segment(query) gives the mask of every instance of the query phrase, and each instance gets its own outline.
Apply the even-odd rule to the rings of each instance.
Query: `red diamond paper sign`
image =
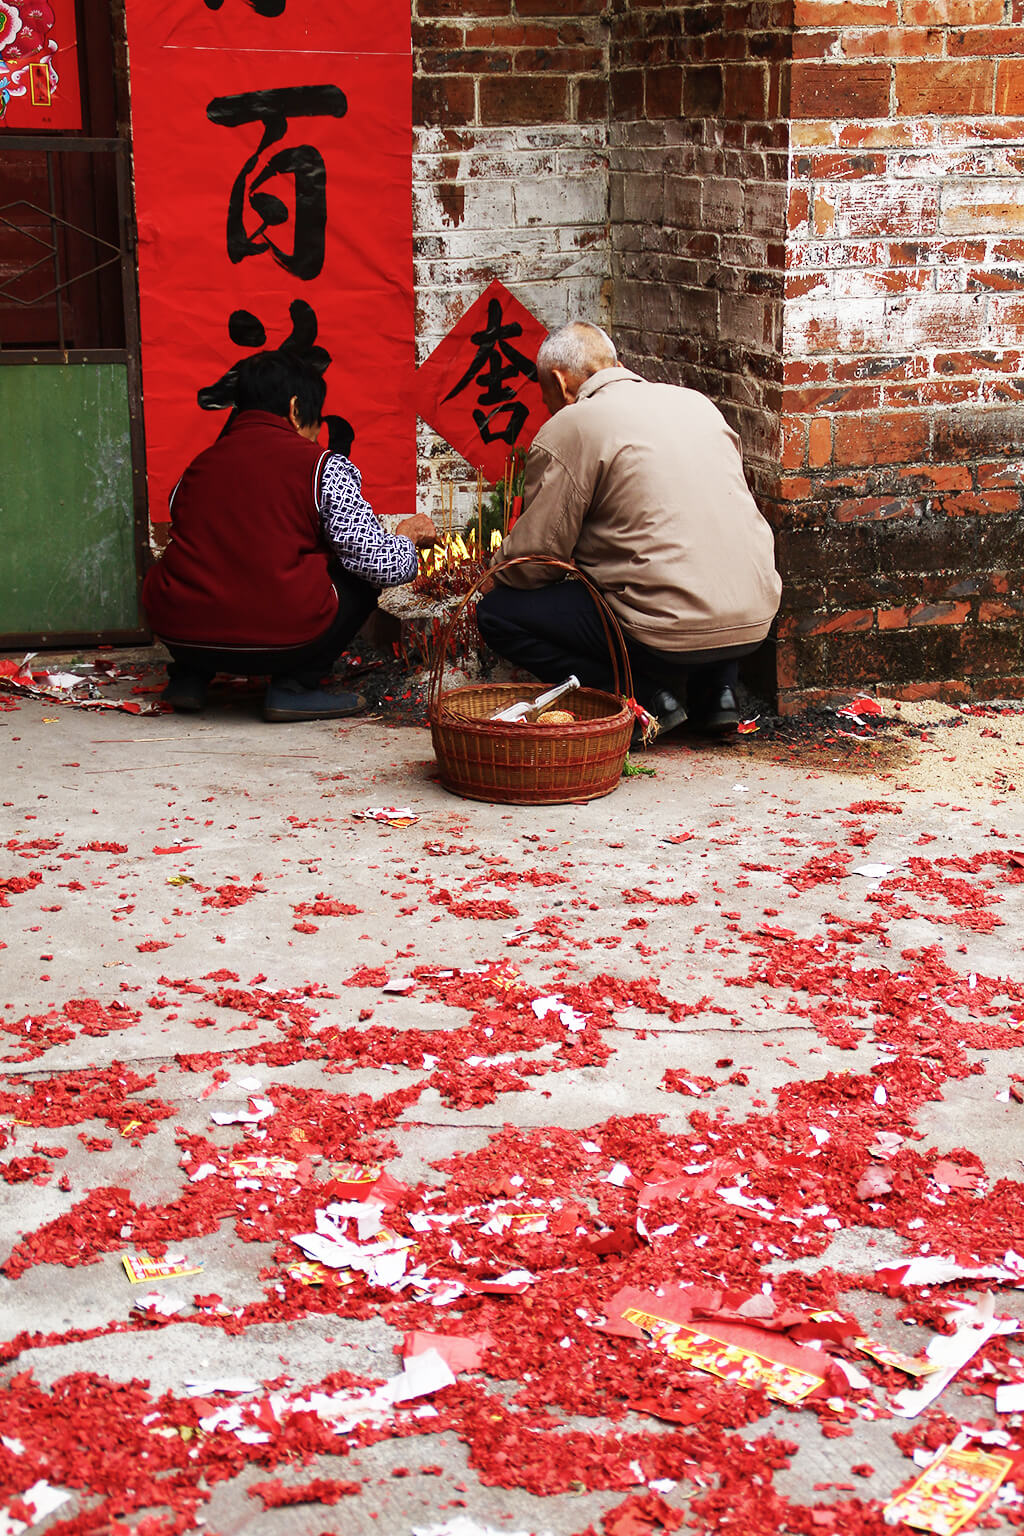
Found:
[[[480,295],[417,372],[417,410],[420,416],[493,483],[503,479],[506,461],[513,448],[527,448],[547,415],[536,378],[536,354],[548,331],[497,279]]]

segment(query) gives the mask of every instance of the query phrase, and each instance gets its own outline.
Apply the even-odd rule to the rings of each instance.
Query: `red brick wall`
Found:
[[[791,97],[791,157],[783,359],[782,474],[774,510],[786,592],[777,658],[780,698],[790,707],[875,684],[896,695],[1015,696],[1024,689],[1021,514],[1024,425],[1024,33],[1022,0],[796,0]]]
[[[650,376],[699,386],[716,399],[740,430],[750,479],[775,525],[785,588],[777,645],[761,655],[761,679],[789,709],[874,686],[893,693],[983,697],[1024,693],[1021,447],[1024,425],[1024,0],[477,0],[413,0],[416,112],[415,212],[419,346],[423,357],[492,276],[503,279],[550,326],[580,313],[610,319],[625,359]],[[476,479],[442,442],[424,431],[421,466],[427,507],[439,477],[463,482],[468,510]]]
[[[775,480],[779,428],[783,285],[788,133],[783,111],[790,32],[788,7],[768,1],[724,5],[715,0],[613,0],[611,50],[611,185],[613,312],[617,339],[627,360],[648,376],[699,387],[720,402],[742,437],[750,479],[765,493]]]

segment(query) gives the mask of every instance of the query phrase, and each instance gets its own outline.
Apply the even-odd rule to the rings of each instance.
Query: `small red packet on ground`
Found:
[[[304,1165],[276,1155],[254,1155],[228,1160],[228,1168],[235,1177],[251,1179],[287,1179],[296,1178],[300,1182],[307,1182],[312,1169],[310,1159],[303,1159]]]
[[[401,1197],[408,1192],[408,1187],[384,1170],[380,1164],[363,1164],[352,1162],[342,1162],[329,1165],[331,1198],[341,1200],[367,1201],[371,1199],[386,1209],[393,1209]]]
[[[826,1378],[787,1361],[774,1359],[732,1339],[716,1336],[733,1330],[724,1326],[717,1329],[715,1334],[630,1307],[623,1315],[626,1320],[643,1330],[653,1342],[672,1357],[733,1384],[748,1388],[763,1388],[772,1398],[791,1405],[798,1404],[824,1385]],[[783,1343],[776,1335],[775,1343]],[[798,1346],[788,1346],[795,1352]]]
[[[857,1336],[851,1341],[859,1351],[885,1366],[894,1368],[914,1377],[922,1377],[932,1374],[940,1368],[939,1364],[923,1356],[912,1357],[865,1336]]]
[[[733,1314],[728,1321],[718,1319],[715,1293],[693,1288],[666,1286],[662,1295],[625,1286],[608,1302],[608,1321],[601,1326],[604,1332],[635,1338],[645,1336],[658,1348],[683,1363],[745,1388],[761,1388],[778,1401],[796,1405],[817,1392],[842,1392],[838,1370],[822,1351],[798,1344],[766,1326],[758,1327],[755,1318],[743,1322]],[[710,1314],[712,1322],[702,1321]]]
[[[351,1285],[356,1277],[350,1270],[333,1270],[316,1261],[299,1261],[286,1266],[285,1273],[292,1279],[305,1286],[314,1287],[326,1285]]]
[[[926,1531],[936,1536],[954,1536],[963,1526],[988,1505],[1014,1465],[1014,1458],[977,1451],[945,1448],[908,1489],[896,1496],[886,1506],[882,1514],[888,1523],[902,1522],[918,1530]]]
[[[415,824],[419,819],[419,815],[413,812],[410,807],[369,807],[362,811],[355,811],[351,813],[354,818],[374,821],[384,823],[395,828],[404,828]]]
[[[163,1260],[157,1260],[145,1254],[122,1256],[122,1263],[130,1283],[150,1282],[200,1274],[204,1265],[190,1263],[184,1256],[170,1257]]]
[[[342,1199],[364,1200],[383,1172],[380,1164],[362,1164],[351,1162],[343,1162],[330,1165],[329,1172],[333,1188],[331,1193]]]

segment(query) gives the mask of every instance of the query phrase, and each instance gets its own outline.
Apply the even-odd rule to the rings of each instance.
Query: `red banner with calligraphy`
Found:
[[[289,348],[324,370],[327,387],[323,443],[350,455],[362,472],[365,494],[379,514],[411,513],[415,487],[414,345],[411,209],[411,52],[409,7],[405,0],[384,0],[372,8],[351,0],[228,0],[216,7],[208,0],[128,0],[128,15],[138,230],[143,385],[151,517],[166,521],[168,495],[190,459],[219,434],[232,403],[233,369],[241,359],[263,348]]]
[[[548,329],[496,279],[470,306],[417,372],[417,412],[453,447],[492,482],[502,481],[507,461],[514,449],[527,449],[547,416],[537,378],[536,357]]]

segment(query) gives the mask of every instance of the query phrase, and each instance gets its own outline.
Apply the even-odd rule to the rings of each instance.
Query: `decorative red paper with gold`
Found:
[[[536,377],[536,355],[548,329],[497,280],[480,295],[417,372],[417,413],[490,481],[502,480],[507,459],[514,448],[528,448],[541,424],[548,418]]]
[[[82,129],[81,100],[74,0],[0,0],[0,129],[23,133]]]
[[[261,348],[289,347],[323,369],[328,387],[322,443],[350,453],[362,472],[364,491],[378,513],[404,515],[412,511],[415,478],[414,343],[411,224],[411,50],[409,5],[389,0],[371,8],[346,0],[328,6],[306,0],[227,0],[217,9],[201,0],[128,0],[138,227],[143,386],[151,517],[166,521],[169,494],[189,461],[219,434],[232,403],[233,367]]]

